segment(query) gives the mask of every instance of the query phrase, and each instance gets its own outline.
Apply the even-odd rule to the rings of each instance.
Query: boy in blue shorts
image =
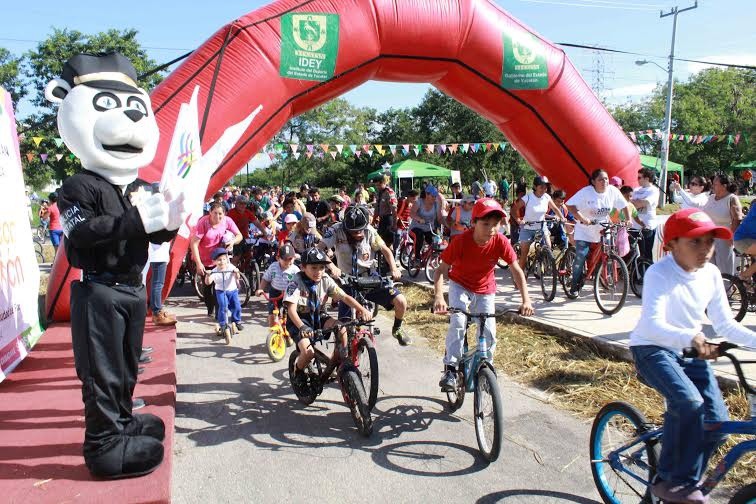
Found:
[[[706,343],[702,327],[707,314],[717,335],[746,346],[756,347],[756,334],[734,320],[726,295],[721,274],[715,265],[709,262],[713,254],[715,238],[730,240],[733,236],[729,228],[717,226],[702,210],[691,208],[676,212],[666,221],[664,229],[664,245],[671,253],[650,267],[645,274],[642,297],[642,310],[640,320],[630,336],[630,345],[638,375],[666,399],[667,407],[664,423],[664,436],[657,471],[658,478],[652,486],[652,494],[665,501],[704,504],[709,499],[697,488],[710,456],[722,440],[721,436],[705,431],[704,422],[720,422],[728,420],[728,412],[712,370],[706,360],[716,358],[716,347]],[[682,358],[681,352],[684,347],[694,347],[700,355],[697,359]]]
[[[326,266],[331,262],[324,252],[316,248],[310,248],[303,251],[301,258],[301,270],[287,286],[284,301],[288,316],[286,326],[300,353],[295,363],[293,380],[300,380],[305,377],[301,371],[307,367],[315,354],[309,338],[313,330],[332,328],[337,321],[325,312],[327,297],[337,301],[342,301],[355,310],[359,319],[365,321],[372,320],[372,313],[343,291],[330,276],[324,274]],[[342,329],[339,334],[339,349],[346,349],[346,331]]]

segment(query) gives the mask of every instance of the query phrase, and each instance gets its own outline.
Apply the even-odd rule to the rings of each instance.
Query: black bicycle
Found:
[[[654,262],[646,258],[641,257],[639,242],[641,238],[641,230],[632,228],[628,228],[628,236],[630,248],[630,253],[623,258],[627,267],[630,287],[634,295],[639,298],[642,298],[643,279],[648,269]]]
[[[373,427],[368,397],[358,370],[349,355],[349,350],[355,337],[354,331],[347,331],[348,339],[346,349],[338,344],[338,336],[336,347],[331,357],[326,356],[321,350],[314,347],[318,343],[322,343],[329,339],[330,335],[336,333],[342,328],[364,326],[370,324],[357,320],[346,323],[337,323],[332,328],[314,330],[309,337],[315,353],[314,358],[303,371],[305,377],[301,382],[293,380],[295,363],[300,353],[297,347],[291,354],[289,361],[289,375],[292,387],[299,401],[306,405],[311,405],[322,392],[325,385],[338,380],[345,402],[349,408],[354,422],[361,434],[366,437],[371,436]]]

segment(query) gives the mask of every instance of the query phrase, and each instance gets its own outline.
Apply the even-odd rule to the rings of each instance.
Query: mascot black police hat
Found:
[[[64,65],[61,78],[67,82],[71,88],[80,84],[86,85],[90,87],[130,92],[139,92],[136,71],[131,61],[121,54],[117,53],[104,53],[102,54],[78,54],[70,58]]]

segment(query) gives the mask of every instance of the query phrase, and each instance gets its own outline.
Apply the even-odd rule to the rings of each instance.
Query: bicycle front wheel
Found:
[[[601,259],[594,272],[594,297],[599,308],[604,314],[612,315],[618,312],[623,306],[626,299],[628,288],[628,273],[625,263],[616,254],[610,253]]]
[[[344,398],[350,410],[353,419],[359,431],[363,436],[368,437],[372,434],[373,425],[367,398],[362,382],[356,371],[352,369],[344,369],[340,375],[340,379]]]
[[[756,483],[752,483],[740,489],[732,498],[729,502],[729,504],[752,504],[756,503]]]
[[[732,311],[735,320],[740,321],[745,317],[749,304],[749,296],[744,283],[741,279],[733,275],[723,273],[722,276],[728,302]]]
[[[569,293],[571,285],[573,266],[576,255],[575,249],[573,247],[569,247],[561,256],[558,266],[558,274],[561,284],[566,295]]]
[[[542,250],[538,255],[536,269],[540,277],[540,283],[545,302],[549,302],[553,300],[556,294],[557,278],[557,271],[554,257],[546,250]]]
[[[250,299],[252,291],[248,280],[244,275],[240,275],[239,280],[239,284],[238,288],[241,306],[246,307]]]
[[[650,490],[650,484],[656,472],[658,457],[658,444],[653,441],[632,441],[648,431],[648,423],[641,413],[632,405],[622,402],[613,402],[604,406],[597,415],[594,421],[590,437],[590,456],[591,470],[595,484],[604,502],[608,504],[616,504],[646,502],[653,502]]]
[[[413,249],[411,244],[405,244],[401,249],[399,255],[399,259],[400,263],[405,270],[409,270],[410,262],[413,253]]]
[[[425,266],[425,277],[428,282],[433,283],[434,279],[435,270],[439,267],[441,262],[439,253],[434,253],[428,260]]]
[[[376,406],[379,384],[379,371],[377,353],[371,341],[367,338],[363,337],[359,341],[357,349],[357,365],[362,381],[364,389],[368,392],[368,405],[370,412]]]
[[[275,327],[269,331],[266,341],[266,349],[269,356],[274,362],[279,362],[284,358],[287,346],[284,336],[280,328]]]
[[[204,292],[203,294],[204,284],[203,277],[199,275],[195,274],[193,278],[193,285],[195,292],[201,301],[204,301]]]
[[[256,261],[252,260],[248,268],[247,274],[249,287],[252,293],[256,292],[259,288],[261,276],[260,270],[258,265]]]
[[[495,374],[490,368],[483,366],[478,371],[474,396],[474,413],[476,437],[481,454],[487,462],[493,462],[498,458],[503,440],[503,432],[504,424],[502,399]]]
[[[646,258],[639,258],[631,264],[631,268],[629,269],[630,283],[631,290],[636,297],[641,298],[642,296],[643,279],[648,268],[654,263]]]

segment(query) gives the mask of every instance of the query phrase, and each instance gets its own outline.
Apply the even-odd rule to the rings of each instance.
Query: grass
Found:
[[[652,422],[661,423],[664,410],[662,398],[656,391],[640,383],[635,377],[634,366],[630,363],[613,358],[589,341],[565,337],[557,337],[525,325],[497,320],[497,345],[494,358],[498,370],[523,384],[546,392],[552,402],[586,420],[591,420],[604,404],[618,400],[632,403]],[[414,285],[405,285],[402,289],[408,300],[409,308],[404,320],[419,334],[424,335],[439,353],[443,353],[448,322],[445,318],[430,314],[433,296],[430,291]],[[729,487],[740,487],[756,480],[756,454],[750,454],[739,461],[728,474],[723,484]],[[748,400],[741,390],[728,390],[723,393],[733,419],[744,419],[750,416]],[[735,443],[748,438],[732,436],[715,459],[715,463]]]

